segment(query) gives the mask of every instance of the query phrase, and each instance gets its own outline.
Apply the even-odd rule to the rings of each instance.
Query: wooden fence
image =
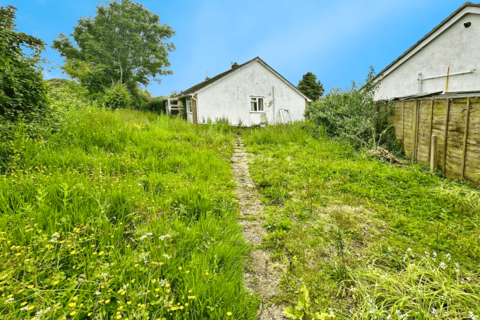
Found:
[[[459,97],[445,97],[437,96],[428,98],[408,99],[401,101],[395,101],[395,109],[394,122],[397,138],[402,142],[406,155],[420,163],[428,165],[433,158],[433,166],[441,168],[445,176],[449,179],[465,180],[476,184],[480,183],[480,97],[469,96]],[[434,148],[432,144],[432,136],[436,136],[438,145]],[[438,149],[436,153],[432,153],[432,149]]]

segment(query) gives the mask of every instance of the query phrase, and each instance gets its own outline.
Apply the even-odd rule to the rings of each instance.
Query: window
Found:
[[[251,100],[251,111],[253,112],[257,112],[264,111],[264,107],[263,98],[252,97]]]
[[[187,100],[187,111],[188,113],[192,113],[192,105],[191,100]]]

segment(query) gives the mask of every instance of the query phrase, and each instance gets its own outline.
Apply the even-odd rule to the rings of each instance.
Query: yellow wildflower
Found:
[[[108,298],[105,302],[105,304],[108,304],[110,301]]]
[[[30,306],[27,310],[29,311],[34,309],[35,307],[34,306]]]
[[[23,306],[27,304],[27,302],[24,302],[19,305],[22,306]]]
[[[69,314],[72,316],[74,316],[76,313],[76,311],[73,311]]]
[[[122,315],[118,314],[116,315],[116,319],[121,319],[122,317]]]
[[[104,254],[104,251],[100,251],[98,254],[99,256],[100,254],[100,256]]]
[[[35,286],[32,285],[27,286],[28,289],[31,289]]]
[[[128,300],[127,305],[130,305],[131,303],[131,301],[129,301]]]
[[[76,303],[72,302],[74,303],[69,303],[69,307],[73,307],[72,308],[76,306]]]
[[[75,250],[71,251],[70,254],[72,254],[72,255],[76,253]]]
[[[179,270],[182,270],[182,267],[178,267]]]
[[[232,312],[227,312],[227,316],[232,316]]]

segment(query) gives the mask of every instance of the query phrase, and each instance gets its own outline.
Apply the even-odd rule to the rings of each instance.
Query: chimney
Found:
[[[207,81],[211,79],[207,76],[205,79],[205,81]]]
[[[231,68],[234,69],[239,67],[239,65],[235,62],[233,62]]]

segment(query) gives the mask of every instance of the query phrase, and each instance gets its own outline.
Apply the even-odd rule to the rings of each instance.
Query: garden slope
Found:
[[[343,318],[353,319],[378,318],[402,319],[412,316],[425,319],[441,316],[447,319],[480,316],[480,285],[478,280],[480,257],[480,193],[464,184],[448,181],[417,165],[401,168],[381,162],[323,136],[315,137],[308,124],[299,123],[291,126],[274,126],[244,131],[243,138],[248,151],[254,155],[249,170],[261,193],[266,215],[266,228],[269,232],[264,245],[280,263],[290,266],[283,276],[282,291],[277,297],[277,304],[296,302],[302,284],[306,284],[312,296],[312,309],[327,312],[332,310]]]
[[[60,130],[33,140],[25,133],[30,129],[20,125],[0,140],[0,318],[5,319],[79,319],[88,316],[94,319],[224,319],[228,314],[237,319],[253,319],[256,313],[255,300],[243,288],[243,270],[248,251],[237,220],[238,204],[234,201],[232,175],[229,162],[233,148],[233,136],[228,127],[216,126],[192,126],[180,120],[127,110],[108,111],[90,108],[77,111],[66,111]]]

